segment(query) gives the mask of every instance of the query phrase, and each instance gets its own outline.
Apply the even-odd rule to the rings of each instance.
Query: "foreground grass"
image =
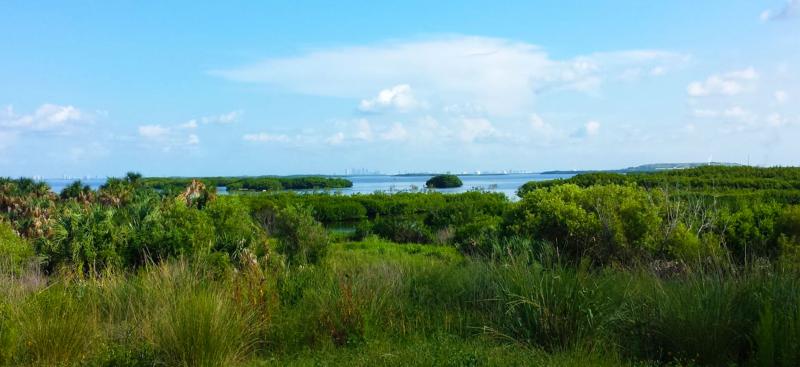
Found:
[[[149,266],[135,274],[110,273],[90,279],[68,274],[50,277],[33,272],[0,277],[0,365],[168,366],[379,365],[441,365],[450,366],[531,365],[573,366],[582,365],[797,365],[800,360],[800,281],[795,273],[753,268],[737,273],[721,270],[686,273],[673,278],[661,278],[643,270],[579,270],[520,255],[493,261],[467,259],[448,246],[396,245],[372,237],[362,242],[333,244],[326,259],[319,266],[287,267],[275,259],[264,258],[235,270],[195,261],[180,261]]]
[[[424,338],[414,338],[400,342],[394,341],[377,341],[364,346],[353,348],[327,348],[303,351],[292,355],[276,356],[252,363],[253,366],[455,366],[624,366],[633,364],[623,362],[616,356],[578,350],[550,353],[513,344],[501,343],[485,338],[470,338],[466,339],[445,335],[435,335]]]

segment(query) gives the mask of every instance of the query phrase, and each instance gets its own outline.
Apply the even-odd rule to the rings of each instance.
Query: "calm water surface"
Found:
[[[471,190],[483,190],[495,192],[502,192],[512,199],[516,199],[516,190],[525,183],[531,181],[539,181],[572,177],[574,174],[513,174],[497,175],[487,174],[485,175],[467,175],[459,176],[464,184],[461,188],[449,189],[435,189],[435,191],[452,193],[465,192]],[[353,188],[337,189],[331,191],[346,194],[366,194],[378,191],[391,193],[396,192],[404,192],[424,189],[424,184],[431,176],[427,175],[403,176],[375,175],[367,176],[343,176],[353,182]],[[61,179],[45,179],[54,192],[59,192],[74,180]],[[95,189],[105,182],[105,179],[88,179],[81,182]],[[225,193],[224,188],[219,188],[219,193]]]

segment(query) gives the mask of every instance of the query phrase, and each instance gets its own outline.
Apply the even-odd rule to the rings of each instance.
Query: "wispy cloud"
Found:
[[[229,124],[237,121],[241,118],[244,113],[244,110],[235,110],[229,112],[218,115],[208,116],[201,117],[199,120],[204,124],[215,123],[225,124]]]
[[[759,74],[754,68],[750,67],[745,69],[733,71],[722,74],[716,74],[709,76],[705,81],[695,81],[690,83],[687,87],[687,93],[693,97],[701,97],[715,95],[725,95],[730,96],[740,94],[752,89],[753,84],[759,79]]]
[[[262,142],[260,143],[269,142],[280,142],[285,143],[290,141],[290,139],[287,135],[283,134],[274,134],[263,132],[260,133],[246,134],[242,137],[243,140],[253,142]]]
[[[390,86],[412,85],[417,98],[434,99],[444,105],[470,103],[479,105],[493,113],[520,113],[530,106],[536,94],[560,90],[594,91],[608,81],[622,81],[625,72],[633,68],[648,70],[640,75],[646,77],[659,75],[678,67],[688,59],[685,55],[657,50],[639,50],[590,54],[570,59],[554,59],[537,45],[498,38],[456,36],[429,39],[384,43],[365,46],[332,48],[313,51],[293,57],[271,58],[259,63],[225,70],[217,70],[210,73],[235,81],[261,83],[304,94],[362,99]],[[377,100],[365,99],[364,107],[370,108],[380,105],[380,95]],[[386,98],[392,93],[390,88]]]
[[[12,105],[6,106],[0,115],[0,126],[21,131],[63,131],[77,123],[88,122],[93,119],[93,115],[86,113],[79,109],[71,105],[59,105],[46,103],[39,106],[36,110],[31,113],[25,114],[17,114]]]
[[[185,148],[198,146],[201,142],[200,136],[194,131],[198,130],[200,126],[211,124],[230,124],[240,119],[243,114],[243,110],[234,110],[223,114],[207,116],[192,119],[184,123],[164,125],[162,124],[146,124],[138,126],[137,130],[138,134],[148,146],[160,148],[161,150],[166,152],[170,151],[174,148],[181,147]]]
[[[800,0],[788,0],[783,6],[777,9],[768,9],[763,11],[760,15],[760,19],[765,22],[770,21],[784,20],[796,17],[800,12]]]

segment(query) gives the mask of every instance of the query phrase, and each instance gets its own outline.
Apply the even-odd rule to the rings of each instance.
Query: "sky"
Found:
[[[647,163],[716,161],[769,166],[800,164],[800,0],[616,1],[416,1],[392,2],[232,1],[209,3],[190,1],[38,1],[0,1],[0,176],[117,176],[133,170],[148,176],[339,174],[354,168],[389,173],[622,168]]]

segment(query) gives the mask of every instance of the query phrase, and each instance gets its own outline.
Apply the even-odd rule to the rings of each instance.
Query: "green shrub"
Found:
[[[320,262],[326,253],[329,242],[328,235],[324,227],[314,219],[310,209],[303,207],[287,206],[278,212],[275,219],[275,233],[278,237],[279,241],[278,251],[284,255],[291,264],[315,264]]]
[[[427,180],[425,184],[427,188],[455,188],[463,186],[462,181],[456,175],[444,174],[435,176]]]
[[[143,223],[141,232],[137,233],[139,237],[135,251],[142,260],[149,258],[155,260],[163,260],[181,255],[188,256],[204,254],[210,252],[217,240],[214,230],[214,224],[204,211],[188,206],[180,200],[166,200],[158,210],[148,214]]]
[[[459,248],[463,252],[473,254],[489,254],[492,250],[491,246],[500,236],[500,227],[502,222],[502,218],[494,216],[483,215],[472,219],[470,222],[456,227],[453,241]]]
[[[4,222],[0,221],[0,274],[6,273],[17,274],[21,272],[24,266],[34,255],[33,247],[17,235],[10,225]]]
[[[649,193],[642,189],[630,186],[594,186],[584,189],[572,184],[566,184],[531,192],[512,210],[506,221],[506,233],[549,241],[574,261],[587,257],[596,263],[603,264],[615,261],[627,263],[640,261],[651,255],[658,246],[659,231],[661,223],[658,206]]]
[[[245,248],[250,248],[263,241],[260,235],[261,231],[252,219],[246,206],[236,197],[224,197],[213,201],[206,206],[204,210],[213,223],[215,236],[215,244],[212,250],[226,253],[233,258],[237,257]]]
[[[696,261],[703,256],[702,249],[703,245],[697,235],[692,232],[682,223],[678,223],[672,230],[665,242],[664,247],[667,252],[673,257],[685,261]]]
[[[434,243],[434,236],[431,230],[422,221],[418,219],[399,217],[383,217],[376,219],[372,228],[372,232],[382,237],[398,243]]]

